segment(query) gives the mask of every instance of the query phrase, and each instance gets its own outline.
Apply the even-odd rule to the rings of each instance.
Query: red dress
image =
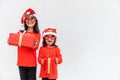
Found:
[[[50,48],[48,47],[41,47],[39,51],[38,60],[38,61],[41,65],[40,73],[39,77],[44,78],[54,79],[58,78],[57,64],[63,63],[62,62],[62,56],[60,52],[60,49],[57,47]],[[58,63],[56,63],[55,58],[58,58]],[[42,60],[44,60],[44,64],[42,64]]]
[[[34,49],[25,47],[18,47],[18,57],[17,64],[18,66],[31,67],[35,67],[37,64],[36,51],[38,48],[38,47],[40,40],[40,35],[41,37],[40,33],[26,32],[25,34],[29,33],[31,35],[35,36],[38,42],[38,44]]]

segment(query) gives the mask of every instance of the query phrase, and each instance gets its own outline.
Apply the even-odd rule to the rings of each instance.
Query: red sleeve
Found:
[[[41,46],[39,51],[38,58],[38,63],[41,64],[41,61],[44,57],[43,52],[44,52]]]
[[[57,48],[57,52],[56,55],[57,53],[56,57],[58,58],[58,64],[62,63],[63,59],[62,60],[62,55],[59,48]]]
[[[37,47],[36,45],[35,49],[38,49],[40,41],[41,35],[40,33],[36,34],[35,35],[37,42]]]

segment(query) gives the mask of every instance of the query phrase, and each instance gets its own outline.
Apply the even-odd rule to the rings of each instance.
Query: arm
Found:
[[[39,51],[38,58],[38,62],[39,64],[43,64],[44,62],[44,56],[42,46]]]
[[[37,49],[38,49],[40,41],[41,35],[40,33],[39,33],[35,35],[36,39],[34,48]]]
[[[56,58],[55,59],[57,64],[58,64],[62,63],[63,59],[62,60],[62,55],[59,48],[58,47],[56,54]]]

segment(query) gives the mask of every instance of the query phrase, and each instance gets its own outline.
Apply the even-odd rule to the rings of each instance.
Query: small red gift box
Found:
[[[43,64],[45,72],[48,74],[56,72],[56,66],[57,66],[55,62],[55,59],[53,58],[48,58],[44,60],[44,64]]]
[[[22,47],[20,46],[25,47],[34,48],[34,44],[36,40],[35,37],[29,34],[15,33],[11,33],[9,34],[8,43],[10,45],[12,45]]]

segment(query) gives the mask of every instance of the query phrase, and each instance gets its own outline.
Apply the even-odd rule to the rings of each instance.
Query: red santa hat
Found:
[[[31,18],[35,17],[35,13],[36,14],[34,10],[30,8],[26,10],[21,19],[21,23],[23,24],[25,19],[27,18],[25,17],[30,17],[31,15]]]
[[[57,36],[56,28],[48,28],[46,29],[42,32],[42,37],[45,37],[47,35],[54,35],[56,38]]]

